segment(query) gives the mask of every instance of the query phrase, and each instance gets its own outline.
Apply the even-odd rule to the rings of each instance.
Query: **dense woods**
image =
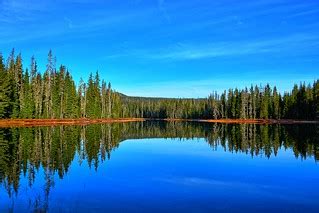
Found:
[[[304,83],[294,86],[291,91],[280,94],[276,87],[264,86],[253,86],[243,89],[229,89],[221,94],[213,93],[206,98],[196,99],[181,99],[128,97],[113,90],[111,84],[101,79],[98,72],[90,74],[88,82],[81,80],[77,87],[67,67],[63,65],[56,67],[56,60],[50,50],[48,55],[46,70],[39,72],[36,60],[32,56],[29,67],[24,69],[21,53],[16,56],[13,49],[6,61],[0,53],[0,118],[98,118],[117,118],[130,117],[153,118],[175,118],[236,119],[296,119],[319,120],[319,79],[308,85]]]

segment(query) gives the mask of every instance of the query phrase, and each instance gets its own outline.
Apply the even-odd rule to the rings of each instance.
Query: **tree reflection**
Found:
[[[146,122],[103,124],[84,126],[70,126],[23,128],[6,128],[0,129],[0,181],[1,187],[5,188],[10,198],[18,193],[20,178],[23,176],[28,178],[28,187],[33,187],[38,171],[44,171],[44,195],[41,201],[39,196],[31,203],[36,210],[48,210],[50,190],[54,185],[54,178],[56,174],[62,179],[67,173],[76,155],[80,163],[87,162],[90,168],[97,170],[100,163],[110,159],[112,151],[118,148],[121,141],[128,139],[157,138],[172,138],[183,139],[204,138],[214,151],[220,145],[226,152],[243,153],[253,156],[264,156],[268,158],[278,155],[279,149],[292,149],[296,158],[314,158],[315,161],[319,160],[319,148],[318,125],[266,125],[244,124],[240,125],[228,124],[201,124],[189,122]]]

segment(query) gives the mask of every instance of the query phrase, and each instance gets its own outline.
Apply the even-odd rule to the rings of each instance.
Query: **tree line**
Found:
[[[226,119],[296,119],[319,120],[319,79],[308,85],[304,83],[294,86],[292,90],[283,94],[279,93],[276,87],[264,86],[253,86],[243,89],[230,89],[220,94],[214,93],[205,98],[180,98],[147,98],[126,96],[113,90],[110,83],[100,79],[99,73],[90,74],[87,83],[81,79],[77,87],[66,66],[62,65],[57,68],[55,58],[50,50],[48,54],[46,69],[43,73],[39,71],[36,60],[33,56],[29,66],[24,71],[21,53],[16,56],[13,49],[6,61],[0,53],[0,118],[116,118],[132,117],[151,118]]]

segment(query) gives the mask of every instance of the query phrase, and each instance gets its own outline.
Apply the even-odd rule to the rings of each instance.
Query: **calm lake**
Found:
[[[319,125],[257,125],[203,124],[183,122],[134,122],[96,125],[22,128],[0,128],[0,212],[93,212],[97,211],[112,212],[213,212],[220,211],[237,212],[319,212]]]

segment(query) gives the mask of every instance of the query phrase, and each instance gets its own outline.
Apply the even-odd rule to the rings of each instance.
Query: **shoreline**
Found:
[[[45,126],[49,126],[70,125],[83,125],[81,126],[93,124],[112,123],[119,123],[145,121],[145,119],[139,118],[130,118],[108,119],[93,119],[80,118],[76,119],[0,119],[0,128],[3,127],[24,127]]]
[[[185,121],[192,122],[211,123],[215,123],[234,124],[319,124],[319,121],[313,120],[303,120],[285,119],[162,119],[160,120],[169,121]]]
[[[178,122],[190,122],[209,123],[213,123],[236,124],[319,124],[319,121],[298,120],[288,119],[278,119],[280,120],[272,119],[161,119],[139,118],[130,118],[108,119],[95,119],[80,118],[76,119],[0,119],[0,128],[9,127],[23,127],[44,126],[48,126],[71,125],[83,125],[81,126],[93,124],[114,123],[139,122],[146,121],[157,121]]]

